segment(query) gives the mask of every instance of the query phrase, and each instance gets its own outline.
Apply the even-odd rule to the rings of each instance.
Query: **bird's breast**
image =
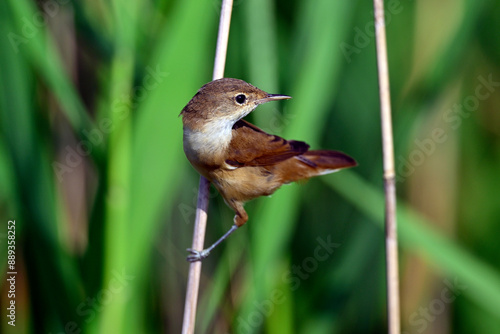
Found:
[[[235,169],[225,162],[228,148],[230,144],[232,136],[232,123],[228,122],[207,122],[197,129],[193,129],[185,124],[183,138],[185,155],[198,172],[209,179],[213,171],[219,169]]]

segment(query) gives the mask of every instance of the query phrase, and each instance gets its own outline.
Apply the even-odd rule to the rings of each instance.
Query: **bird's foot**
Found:
[[[193,250],[195,249],[188,248],[187,251],[192,254],[187,256],[187,261],[189,262],[193,262],[200,261],[205,258],[210,254],[210,251],[206,249],[201,251]]]

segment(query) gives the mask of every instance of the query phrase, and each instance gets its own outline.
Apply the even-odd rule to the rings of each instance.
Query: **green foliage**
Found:
[[[198,177],[182,153],[182,121],[177,115],[198,89],[211,78],[220,7],[219,1],[48,1],[10,0],[0,2],[0,183],[1,248],[6,249],[8,219],[16,219],[16,328],[7,324],[4,307],[9,303],[4,274],[0,299],[3,332],[86,333],[180,332],[188,267],[185,249],[191,245]],[[292,100],[260,106],[248,119],[265,130],[288,138],[307,141],[313,148],[338,149],[356,158],[359,167],[314,179],[304,184],[285,186],[271,197],[248,202],[249,222],[204,260],[197,316],[197,333],[378,333],[386,330],[381,142],[372,4],[368,1],[295,1],[235,0],[225,76],[241,78],[267,91],[294,96]],[[500,276],[498,259],[500,138],[498,113],[500,78],[497,36],[499,0],[445,2],[389,0],[386,4],[399,211],[402,315],[401,321],[404,333],[442,333],[442,327],[454,333],[494,333],[500,325]],[[212,188],[206,245],[220,236],[231,225],[232,213]],[[1,273],[8,273],[7,256],[0,256]]]

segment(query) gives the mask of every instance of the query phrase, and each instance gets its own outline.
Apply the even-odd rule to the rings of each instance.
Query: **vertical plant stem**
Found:
[[[222,4],[218,35],[216,52],[214,66],[213,76],[213,80],[219,79],[224,76],[224,72],[227,50],[228,41],[232,8],[233,4],[233,0],[222,0]]]
[[[384,11],[383,0],[374,0],[374,8],[376,39],[377,58],[381,113],[382,142],[383,148],[384,187],[385,193],[385,222],[386,244],[386,269],[387,293],[388,332],[391,334],[400,334],[400,328],[399,277],[398,270],[398,248],[397,231],[396,208],[396,196],[394,162],[394,154],[392,128],[388,65]]]
[[[109,92],[109,107],[106,111],[114,129],[109,133],[108,167],[108,193],[106,197],[106,208],[105,241],[103,277],[103,289],[108,289],[113,279],[116,270],[125,270],[130,273],[131,269],[128,263],[129,239],[130,214],[131,146],[132,126],[131,117],[124,118],[114,110],[114,102],[118,101],[124,96],[129,96],[132,88],[134,75],[136,16],[131,14],[138,14],[137,7],[138,1],[128,1],[126,5],[121,4],[119,0],[113,0],[110,6],[112,14],[111,21],[113,22],[115,49],[111,65]],[[97,332],[106,333],[110,332],[125,333],[134,331],[129,325],[136,322],[131,321],[136,315],[128,316],[127,297],[131,295],[132,285],[128,285],[120,293],[116,293],[99,315],[100,322],[90,323],[91,328]],[[131,108],[127,103],[127,112],[132,112]]]
[[[187,287],[182,332],[184,334],[190,334],[194,333],[195,326],[196,312],[202,261],[197,261],[190,264]],[[214,64],[213,79],[214,80],[224,77],[224,72],[232,8],[233,0],[223,0],[222,3],[216,52]],[[207,217],[209,187],[211,183],[201,175],[199,186],[195,224],[193,238],[192,249],[199,250],[203,250],[206,227]]]
[[[190,264],[186,294],[182,334],[190,334],[194,333],[196,313],[197,304],[202,261],[197,261]],[[210,184],[209,181],[202,176],[200,176],[196,215],[193,237],[192,249],[200,250],[203,249],[207,218],[208,198],[208,193]]]

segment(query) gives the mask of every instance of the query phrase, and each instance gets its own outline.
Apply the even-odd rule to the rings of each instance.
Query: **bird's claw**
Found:
[[[187,251],[192,254],[187,256],[187,261],[189,262],[193,262],[200,261],[208,256],[210,252],[206,250],[199,251],[189,248],[188,247]]]

